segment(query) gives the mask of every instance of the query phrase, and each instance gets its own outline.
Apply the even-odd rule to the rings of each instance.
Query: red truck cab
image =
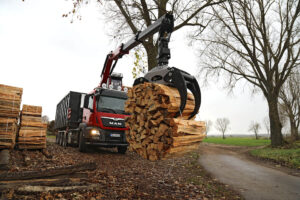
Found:
[[[95,146],[110,147],[117,147],[118,151],[122,153],[126,151],[128,145],[126,139],[125,130],[129,130],[125,126],[125,119],[129,114],[125,113],[124,108],[125,103],[127,99],[127,88],[122,87],[122,76],[119,74],[113,73],[110,78],[110,83],[101,85],[102,87],[95,88],[91,93],[86,95],[84,99],[82,122],[79,126],[81,133],[79,140],[79,150],[85,151],[86,146],[91,145]]]

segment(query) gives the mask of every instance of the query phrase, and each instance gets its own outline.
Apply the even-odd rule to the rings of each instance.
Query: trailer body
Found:
[[[71,91],[58,103],[56,110],[55,125],[55,129],[58,130],[66,130],[67,128],[74,129],[78,127],[80,123],[81,122],[83,109],[82,108],[82,101],[83,101],[86,94],[87,93],[83,93]]]

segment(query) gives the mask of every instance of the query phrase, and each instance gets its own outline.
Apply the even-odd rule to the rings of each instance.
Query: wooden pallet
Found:
[[[182,154],[197,148],[205,136],[205,123],[200,121],[188,120],[188,118],[193,111],[194,107],[194,97],[189,92],[186,107],[180,117],[174,118],[175,114],[178,112],[180,104],[180,96],[178,91],[174,88],[159,84],[145,83],[133,87],[128,93],[128,99],[125,105],[125,111],[132,114],[130,117],[126,119],[126,125],[131,129],[125,133],[130,146],[130,150],[134,151],[146,159],[153,160],[158,160]]]

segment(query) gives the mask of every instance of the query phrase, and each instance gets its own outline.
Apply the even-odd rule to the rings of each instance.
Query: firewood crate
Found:
[[[23,105],[23,106],[20,119],[21,119],[21,124],[18,136],[18,148],[21,149],[45,149],[46,147],[46,139],[47,125],[46,123],[42,123],[41,117],[42,113],[42,107],[38,106],[27,105]]]
[[[6,149],[10,148],[10,149],[14,148],[16,140],[16,136],[18,128],[18,119],[20,111],[20,108],[23,90],[22,88],[0,84],[0,149]]]

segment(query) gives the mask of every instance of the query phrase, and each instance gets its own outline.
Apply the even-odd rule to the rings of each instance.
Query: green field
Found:
[[[233,137],[229,137],[225,139],[223,139],[220,137],[208,137],[203,140],[203,142],[210,143],[221,144],[239,146],[262,146],[271,144],[269,139],[259,139],[257,140],[253,138],[249,138]]]
[[[250,151],[250,154],[254,156],[266,159],[272,160],[285,165],[297,168],[300,168],[300,148],[288,149],[276,149],[268,148],[265,148],[261,149],[257,149]]]

